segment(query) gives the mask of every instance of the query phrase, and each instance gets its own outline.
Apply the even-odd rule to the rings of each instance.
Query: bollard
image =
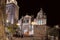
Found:
[[[51,36],[51,40],[54,40],[54,36]]]
[[[56,35],[55,40],[58,40],[58,37]]]

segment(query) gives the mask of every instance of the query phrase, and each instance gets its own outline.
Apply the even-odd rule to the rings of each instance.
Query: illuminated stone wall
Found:
[[[15,9],[13,4],[9,4],[5,6],[7,7],[6,8],[7,12],[6,10],[7,15],[7,19],[12,25],[14,22],[14,21]]]
[[[10,4],[6,4],[6,8],[7,20],[12,24],[16,21],[14,20],[18,20],[19,9],[18,5],[16,5],[13,3],[8,3]]]
[[[38,25],[46,25],[46,19],[47,21],[46,16],[47,15],[43,15],[44,11],[43,13],[42,7],[41,9],[37,14],[36,20],[34,20],[37,24]]]

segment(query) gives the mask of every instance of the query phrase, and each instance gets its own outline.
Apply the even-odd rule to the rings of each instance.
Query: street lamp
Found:
[[[56,25],[55,28],[59,28],[59,25]]]
[[[6,20],[7,24],[9,21],[10,20]]]
[[[59,38],[59,25],[56,25],[55,27],[57,31],[58,36],[56,36],[56,40],[60,39]]]
[[[6,20],[6,26],[8,26],[9,20]]]
[[[15,25],[19,26],[21,24],[18,23]]]
[[[30,23],[33,25],[37,25],[37,23],[35,22]]]

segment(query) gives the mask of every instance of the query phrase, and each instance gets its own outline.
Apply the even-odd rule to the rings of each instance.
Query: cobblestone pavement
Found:
[[[39,37],[22,37],[24,38],[17,37],[13,37],[13,40],[45,40],[43,38]]]

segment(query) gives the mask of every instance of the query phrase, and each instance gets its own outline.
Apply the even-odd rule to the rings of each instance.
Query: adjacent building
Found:
[[[46,20],[46,16],[42,9],[42,7],[38,13],[37,12],[37,17],[35,18],[33,23],[34,29],[34,36],[38,36],[42,39],[40,40],[45,40],[46,35],[47,31],[47,27],[46,22],[47,18]]]
[[[34,34],[33,30],[34,32],[33,27],[31,23],[32,22],[31,19],[32,17],[28,15],[26,15],[20,19],[19,22],[20,26],[19,27],[22,31],[23,34],[27,36],[29,35],[33,35]]]
[[[33,35],[33,28],[31,22],[32,22],[31,19],[32,17],[28,15],[26,15],[25,17],[24,15],[23,22],[24,34],[27,34],[28,32],[28,35]]]

